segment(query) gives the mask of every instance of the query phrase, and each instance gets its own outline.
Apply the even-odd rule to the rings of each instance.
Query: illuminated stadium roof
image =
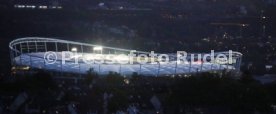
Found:
[[[34,69],[41,69],[49,71],[61,72],[76,73],[85,74],[88,70],[92,68],[96,72],[103,75],[111,72],[115,72],[119,73],[123,75],[130,75],[135,72],[147,76],[171,75],[182,74],[186,74],[198,72],[203,72],[227,70],[231,70],[239,71],[242,55],[241,53],[237,52],[233,52],[233,58],[225,63],[221,63],[218,61],[212,61],[206,62],[199,60],[194,61],[196,62],[190,62],[191,54],[188,54],[188,61],[177,61],[177,55],[169,54],[167,55],[169,56],[168,63],[157,61],[157,57],[154,58],[155,63],[147,62],[142,64],[138,62],[141,58],[137,59],[141,54],[147,55],[151,54],[149,52],[141,51],[135,51],[134,61],[131,65],[130,62],[129,57],[122,57],[118,54],[128,54],[134,50],[123,49],[90,44],[64,40],[49,38],[29,37],[27,38],[20,38],[12,41],[9,45],[11,57],[11,61],[13,66],[27,66]],[[217,56],[220,54],[224,54],[228,56],[227,52],[218,52],[213,55]],[[63,60],[65,57],[64,53],[69,53],[70,57]],[[104,63],[113,60],[118,60],[114,63],[110,64]],[[128,63],[122,64],[118,61],[123,61]],[[111,55],[114,58],[106,58]],[[141,59],[145,60],[146,56]],[[99,63],[102,59],[103,63]],[[158,53],[157,55],[162,55]]]

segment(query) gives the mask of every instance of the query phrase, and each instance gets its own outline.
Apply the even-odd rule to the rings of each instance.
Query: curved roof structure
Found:
[[[31,68],[49,70],[49,71],[66,72],[78,73],[83,74],[87,72],[91,68],[99,74],[106,74],[110,72],[117,72],[123,75],[130,75],[135,72],[144,75],[153,75],[157,76],[162,75],[169,75],[184,74],[198,72],[204,72],[222,70],[226,69],[229,70],[239,70],[242,54],[238,52],[233,52],[233,60],[231,63],[227,63],[221,64],[217,62],[187,62],[179,63],[175,60],[176,55],[170,55],[169,63],[158,62],[155,64],[151,63],[139,64],[141,63],[128,64],[112,63],[114,64],[96,63],[94,62],[99,59],[95,59],[95,51],[96,47],[100,47],[101,53],[99,53],[105,56],[110,55],[117,55],[119,51],[119,53],[128,53],[132,51],[132,50],[111,47],[71,41],[56,39],[52,38],[30,37],[25,38],[21,38],[11,41],[9,45],[11,56],[11,61],[14,66],[27,66]],[[71,58],[64,61],[64,57],[63,52],[73,53],[74,56],[78,56],[79,61],[76,62]],[[93,58],[93,62],[88,64],[83,60],[87,57]],[[224,54],[228,56],[228,52],[217,52],[213,55],[217,56],[221,54]],[[135,54],[149,54],[149,52],[141,51],[136,51]],[[44,59],[48,59],[52,60],[55,59],[53,63],[49,63]],[[49,52],[55,55],[48,56]],[[106,58],[104,61],[108,61]],[[71,49],[75,48],[75,50]]]

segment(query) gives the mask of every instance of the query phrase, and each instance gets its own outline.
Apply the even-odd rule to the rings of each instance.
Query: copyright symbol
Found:
[[[57,58],[57,54],[55,52],[49,51],[45,53],[44,56],[44,61],[48,64],[54,64],[56,62]]]

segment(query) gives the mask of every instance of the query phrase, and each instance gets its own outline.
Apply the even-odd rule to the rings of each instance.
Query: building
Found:
[[[12,41],[9,46],[10,52],[11,62],[15,70],[19,70],[19,68],[27,70],[34,69],[40,69],[44,70],[65,73],[72,73],[85,74],[91,69],[101,75],[105,75],[111,72],[116,72],[122,75],[127,76],[137,73],[146,76],[170,76],[195,73],[200,72],[221,71],[225,70],[230,71],[239,71],[242,58],[242,54],[238,52],[231,52],[231,54],[227,52],[200,53],[181,55],[186,53],[174,54],[165,54],[155,53],[153,57],[153,52],[148,52],[131,50],[90,44],[50,38],[29,37],[27,38],[20,38]]]

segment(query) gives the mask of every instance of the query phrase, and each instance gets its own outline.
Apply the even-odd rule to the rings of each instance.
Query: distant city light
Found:
[[[127,79],[124,79],[125,84],[129,85],[128,84],[131,82]]]
[[[39,9],[47,9],[49,7],[45,6],[39,6]]]
[[[105,3],[99,3],[99,4],[97,5],[101,7],[105,5]]]
[[[57,9],[62,9],[62,6],[57,6]]]
[[[61,9],[64,7],[60,6],[51,6],[41,5],[39,6],[27,4],[25,5],[20,4],[16,4],[15,3],[14,8],[18,8],[23,9],[21,8],[32,9],[36,9],[34,8],[41,9]]]

